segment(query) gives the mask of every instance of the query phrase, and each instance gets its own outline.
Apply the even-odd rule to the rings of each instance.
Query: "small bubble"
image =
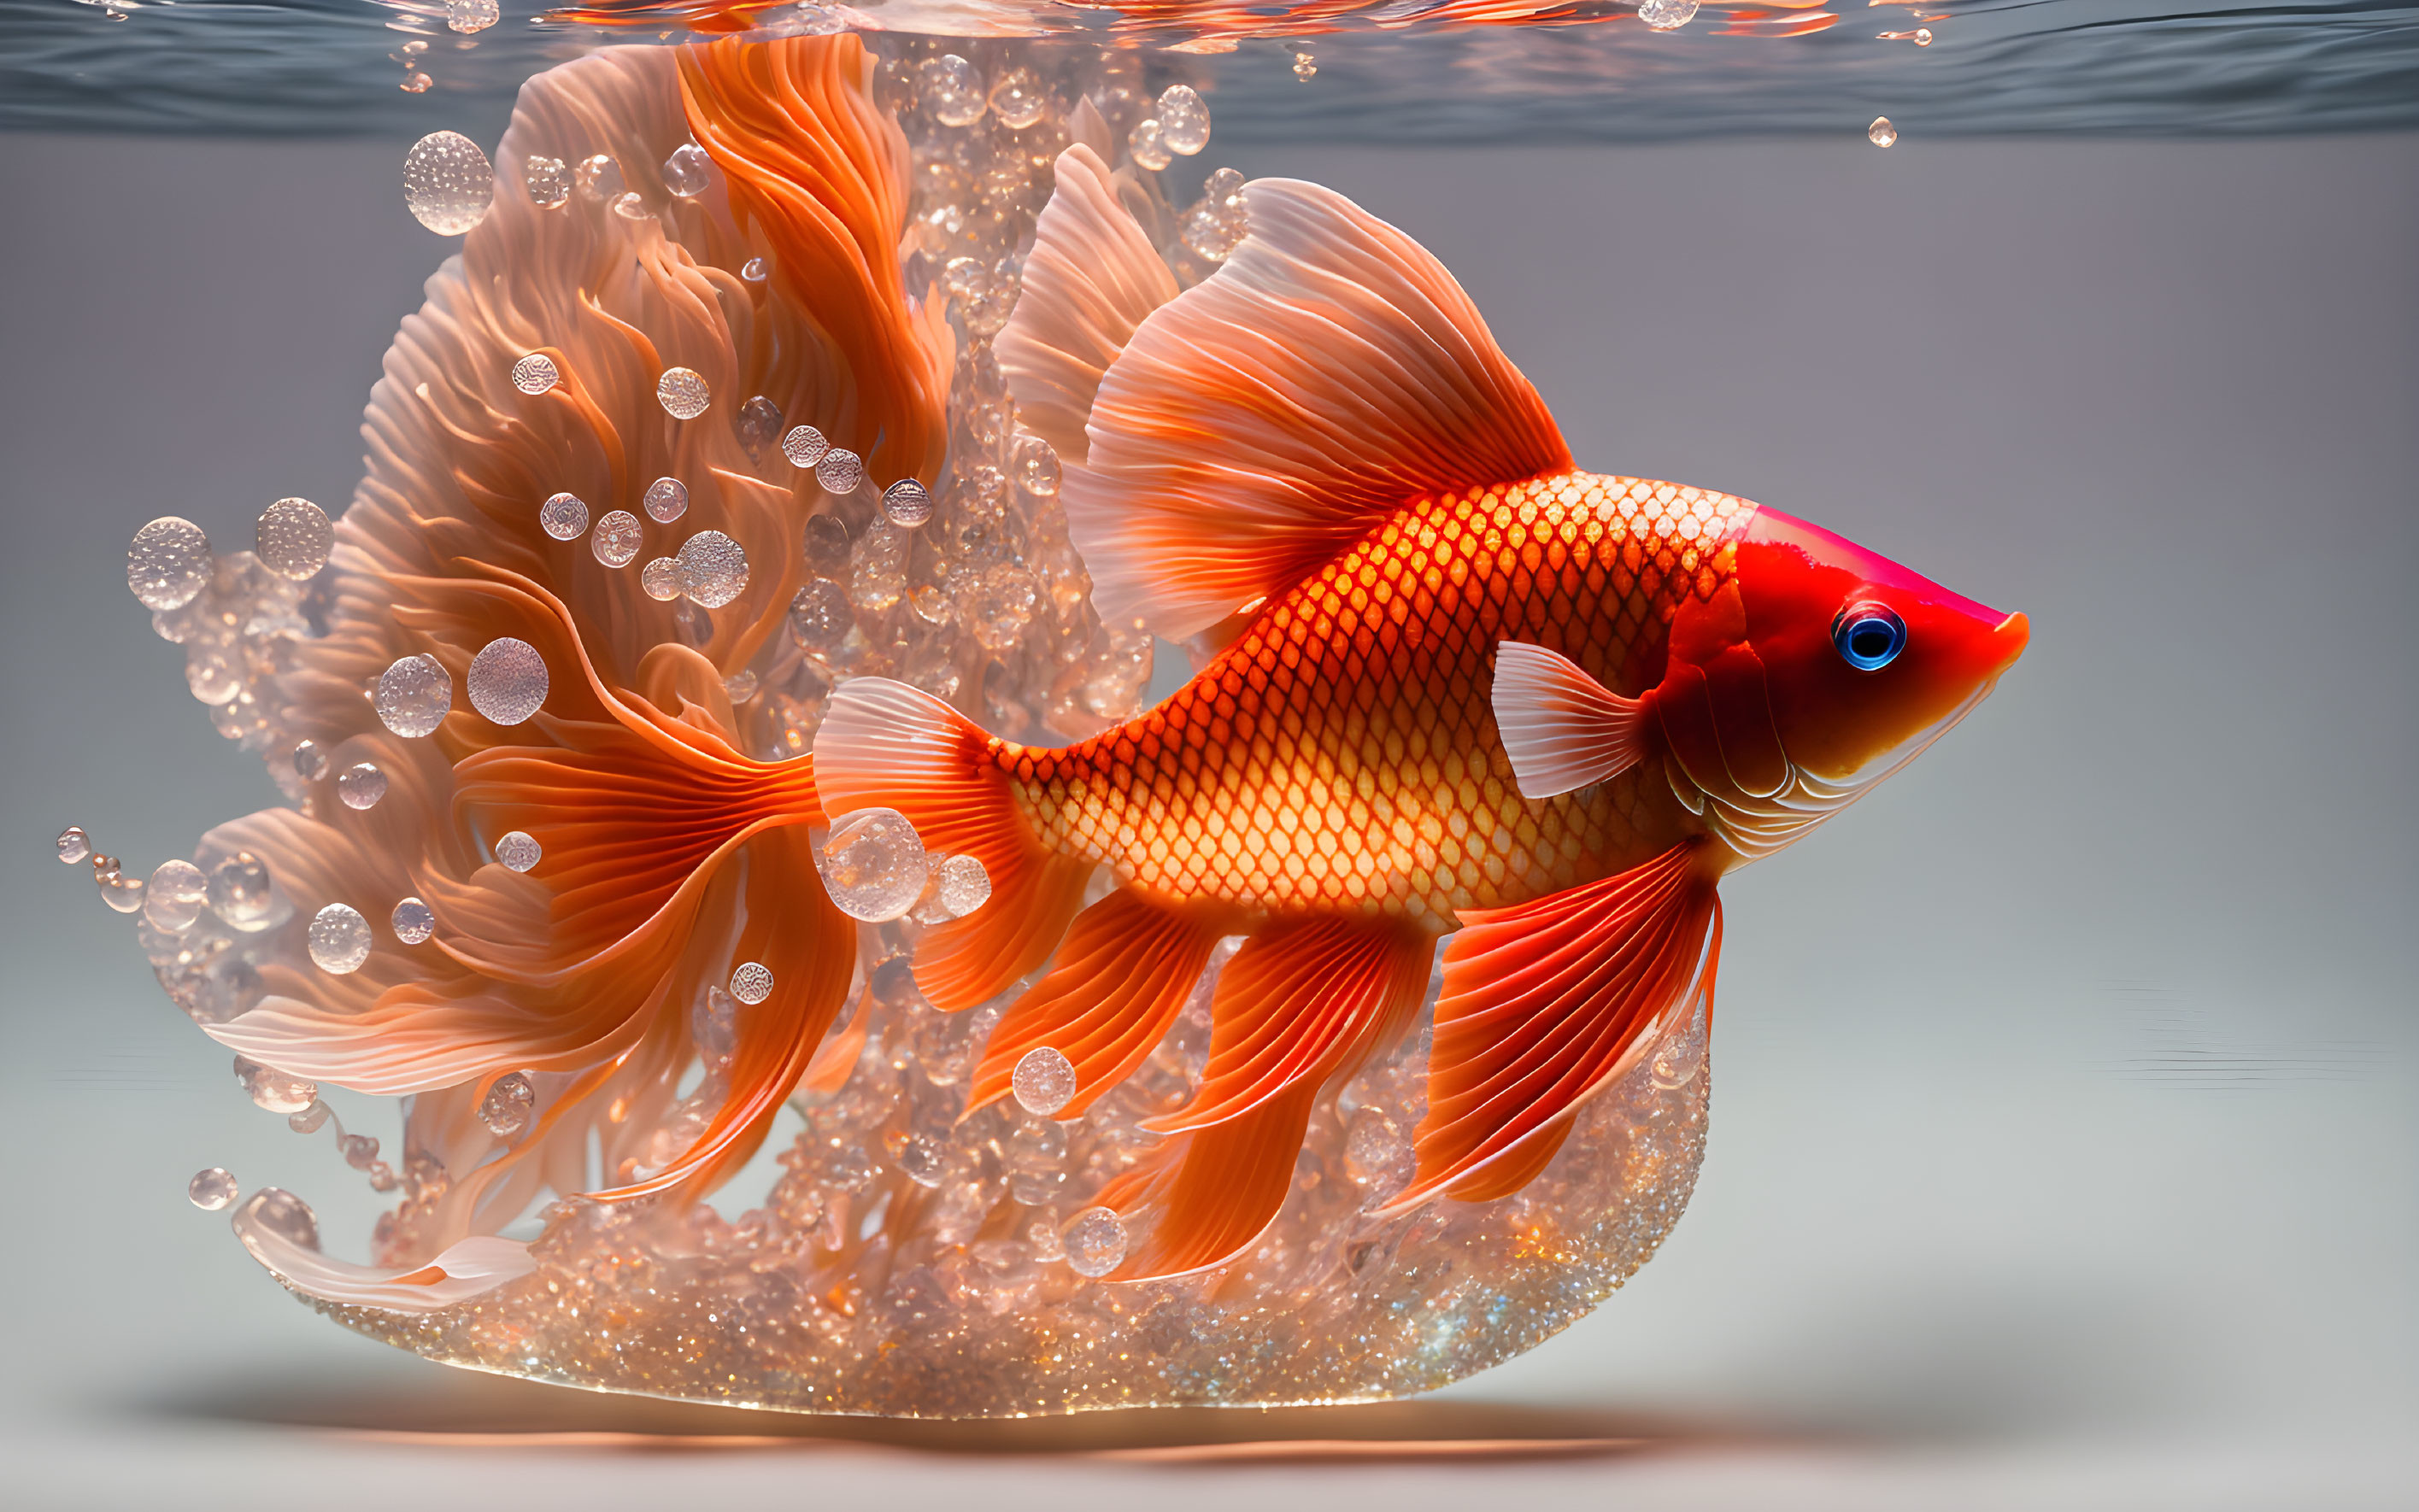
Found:
[[[687,510],[690,493],[685,483],[672,477],[660,477],[650,485],[643,496],[643,506],[649,516],[659,523],[670,524],[679,519]]]
[[[1044,498],[1055,496],[1060,489],[1062,476],[1060,463],[1054,449],[1040,436],[1026,435],[1018,441],[1015,455],[1017,482],[1029,494]]]
[[[145,893],[144,914],[154,926],[172,934],[189,928],[199,917],[208,896],[208,881],[200,868],[189,861],[174,860],[162,863],[151,875]]]
[[[903,916],[921,896],[927,878],[928,858],[911,821],[893,809],[865,808],[836,820],[817,859],[823,879],[834,904],[850,916],[871,924]]]
[[[539,519],[542,528],[550,538],[564,542],[575,540],[586,529],[589,516],[587,503],[570,492],[559,492],[546,499],[541,506]]]
[[[1006,70],[993,84],[987,99],[991,112],[1000,123],[1013,130],[1022,130],[1037,123],[1045,113],[1048,103],[1047,90],[1032,70],[1022,66]]]
[[[765,449],[775,444],[782,434],[783,416],[779,406],[768,397],[761,394],[752,397],[742,406],[734,423],[736,436],[753,457],[760,457]]]
[[[1136,166],[1154,171],[1165,169],[1173,160],[1173,154],[1164,143],[1163,128],[1155,117],[1146,117],[1133,128],[1127,139],[1128,152]]]
[[[531,643],[513,637],[500,637],[488,643],[473,660],[468,675],[468,694],[474,710],[499,726],[523,724],[539,710],[549,689],[548,670],[541,654]]]
[[[451,708],[452,684],[449,673],[432,657],[422,653],[400,658],[381,674],[373,701],[379,719],[392,733],[408,738],[426,737],[437,729]]]
[[[929,492],[918,480],[907,479],[895,482],[883,492],[882,507],[885,517],[901,528],[914,528],[927,522],[933,512],[933,501]]]
[[[709,530],[697,533],[684,542],[678,555],[681,592],[694,603],[710,609],[727,605],[744,590],[748,581],[748,563],[744,550],[734,539],[720,531]]]
[[[116,858],[97,854],[90,859],[95,880],[106,905],[121,914],[131,914],[142,909],[146,883],[142,879],[125,877]]]
[[[597,522],[592,540],[592,549],[597,560],[607,566],[616,568],[625,567],[635,559],[641,546],[643,528],[637,516],[625,511],[617,510],[609,512]]]
[[[92,850],[88,834],[81,826],[69,826],[61,832],[55,840],[56,855],[61,863],[71,865],[81,864],[90,857]]]
[[[358,970],[368,958],[372,943],[368,923],[358,910],[343,903],[330,903],[317,911],[308,928],[307,941],[310,957],[321,970],[335,975],[348,974]]]
[[[943,909],[952,917],[963,917],[981,908],[992,896],[992,882],[986,868],[978,858],[968,853],[948,857],[939,867],[937,898]]]
[[[301,1249],[316,1252],[321,1245],[315,1213],[303,1199],[281,1189],[269,1187],[257,1190],[239,1210],[238,1224],[248,1223]]]
[[[1869,139],[1874,145],[1886,148],[1893,145],[1899,137],[1898,130],[1887,116],[1875,117],[1867,133]]]
[[[665,411],[680,420],[691,420],[705,412],[711,402],[709,389],[704,378],[693,370],[684,367],[672,367],[662,373],[656,387],[657,399]]]
[[[239,1192],[238,1184],[230,1172],[223,1168],[213,1167],[203,1169],[193,1176],[188,1186],[188,1196],[193,1206],[204,1211],[217,1211],[224,1209],[234,1201]]]
[[[1153,116],[1161,130],[1161,144],[1172,154],[1193,157],[1205,149],[1210,135],[1210,115],[1199,93],[1190,85],[1177,84],[1163,92],[1157,102]]]
[[[376,1161],[379,1144],[374,1137],[347,1133],[339,1139],[339,1150],[347,1164],[357,1169],[366,1169]]]
[[[1012,1092],[1017,1102],[1027,1111],[1042,1117],[1054,1116],[1068,1106],[1079,1089],[1076,1069],[1065,1054],[1053,1046],[1041,1046],[1027,1051],[1018,1060],[1012,1074]]]
[[[423,226],[441,236],[461,236],[476,226],[487,212],[494,194],[494,175],[489,160],[478,145],[460,133],[447,130],[429,134],[416,143],[407,155],[404,171],[405,199],[408,210]]]
[[[209,874],[207,901],[214,913],[231,927],[247,932],[258,931],[275,921],[277,911],[270,869],[262,859],[247,850],[239,850],[219,863]]]
[[[1125,1259],[1129,1239],[1124,1222],[1114,1210],[1099,1206],[1075,1214],[1063,1231],[1061,1241],[1070,1268],[1082,1276],[1097,1278],[1114,1272]]]
[[[1658,31],[1672,31],[1685,26],[1694,19],[1700,8],[1698,0],[1640,0],[1637,12],[1639,19],[1651,29]]]
[[[391,914],[390,923],[391,930],[400,942],[409,945],[423,943],[432,937],[436,923],[432,909],[418,896],[407,896],[396,904]]]
[[[1916,45],[1919,47],[1929,47],[1934,39],[1933,32],[1927,27],[1919,27],[1914,32],[1913,38]]]
[[[846,589],[838,583],[819,576],[804,586],[793,599],[789,615],[791,634],[801,649],[814,655],[828,655],[840,648],[855,626],[855,613]]]
[[[729,992],[738,1002],[750,1005],[762,1003],[770,996],[774,986],[774,976],[770,970],[757,962],[746,962],[735,968],[730,980]]]
[[[855,491],[862,480],[863,468],[861,460],[855,452],[844,448],[833,447],[815,465],[817,482],[824,491],[836,496],[844,496]]]
[[[946,1155],[938,1142],[928,1135],[915,1134],[901,1141],[894,1159],[898,1168],[918,1185],[930,1188],[940,1184],[946,1170]]]
[[[611,207],[615,214],[623,219],[635,221],[653,218],[653,212],[642,195],[632,190],[614,198]]]
[[[315,1100],[310,1106],[288,1116],[286,1124],[293,1133],[307,1136],[325,1126],[333,1113],[325,1102]]]
[[[978,73],[968,60],[956,54],[944,54],[921,63],[917,73],[919,92],[924,106],[940,124],[953,127],[970,125],[985,113],[986,101]]]
[[[516,388],[524,393],[534,396],[543,394],[552,389],[559,383],[560,374],[556,364],[551,358],[541,352],[522,356],[515,364],[511,372],[511,380]]]
[[[291,756],[293,767],[297,773],[306,781],[316,782],[325,774],[330,764],[326,753],[314,741],[306,739],[299,741],[294,748]]]
[[[525,160],[523,178],[525,188],[532,203],[543,208],[558,208],[567,202],[573,190],[573,174],[562,159],[535,156]]]
[[[693,198],[699,196],[709,187],[712,177],[712,160],[702,147],[691,142],[675,148],[662,166],[662,178],[667,190],[679,198]]]
[[[231,1068],[252,1101],[263,1110],[289,1116],[311,1107],[317,1100],[318,1089],[314,1081],[270,1067],[241,1056],[235,1057]]]
[[[511,1138],[524,1131],[532,1121],[535,1096],[533,1085],[525,1074],[516,1071],[501,1076],[492,1084],[479,1107],[479,1117],[491,1132],[501,1138]]]
[[[761,256],[752,256],[741,267],[740,275],[743,281],[753,283],[764,283],[769,276],[769,267],[765,259]]]
[[[404,92],[417,94],[424,93],[432,86],[433,81],[427,73],[415,69],[405,72],[398,87]],[[123,13],[109,12],[115,19]],[[439,229],[431,225],[432,230]]]
[[[640,572],[640,588],[650,598],[661,602],[669,602],[681,596],[681,564],[675,557],[658,557],[647,562]]]
[[[833,513],[819,513],[809,517],[804,528],[804,554],[807,566],[818,575],[837,578],[848,568],[852,553],[852,544],[846,525]]]
[[[195,525],[179,517],[169,516],[153,520],[137,531],[129,547],[127,572],[130,591],[147,608],[162,612],[177,609],[192,602],[209,582],[213,559],[207,535]]]
[[[734,706],[745,704],[759,692],[759,680],[756,673],[751,670],[744,669],[724,680],[725,692]]]
[[[374,807],[382,800],[388,790],[389,781],[386,774],[373,763],[364,762],[353,765],[338,776],[337,787],[340,800],[347,806],[357,811],[365,811]]]
[[[829,443],[818,429],[810,425],[801,425],[792,429],[782,438],[781,449],[785,457],[797,468],[812,468],[831,449]]]
[[[542,848],[535,838],[525,832],[515,830],[506,832],[495,842],[494,854],[497,863],[516,873],[528,873],[539,863],[543,855]]]
[[[575,169],[575,180],[582,195],[593,202],[605,203],[618,197],[626,189],[619,163],[610,155],[598,153],[581,160]]]
[[[473,34],[496,25],[501,16],[499,0],[446,0],[447,23],[450,29],[460,34]]]
[[[315,503],[296,496],[276,500],[261,514],[256,525],[256,553],[261,562],[276,574],[293,581],[305,581],[317,573],[327,563],[333,542],[332,527],[326,513]]]

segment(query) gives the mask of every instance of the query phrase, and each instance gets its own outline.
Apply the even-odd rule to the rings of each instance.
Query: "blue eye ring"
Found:
[[[1841,659],[1861,671],[1877,671],[1897,658],[1905,648],[1909,633],[1903,619],[1886,604],[1872,601],[1858,601],[1844,607],[1834,619],[1831,637]]]

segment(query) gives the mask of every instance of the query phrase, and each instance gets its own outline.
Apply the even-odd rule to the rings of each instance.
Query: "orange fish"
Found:
[[[1578,470],[1548,412],[1443,267],[1403,234],[1316,185],[1261,179],[1245,190],[1249,236],[1210,279],[1180,294],[1096,156],[1080,145],[1061,156],[1014,318],[996,344],[1025,422],[1059,451],[1068,515],[1106,619],[1134,618],[1207,655],[1183,689],[1133,721],[1058,750],[994,738],[937,699],[896,682],[861,678],[838,692],[815,746],[822,805],[835,817],[877,804],[904,812],[932,848],[978,856],[996,883],[992,905],[923,938],[916,975],[937,1007],[966,1010],[1049,966],[1004,1015],[977,1074],[974,1106],[1006,1095],[1020,1059],[1046,1046],[1074,1065],[1073,1119],[1151,1053],[1223,937],[1247,937],[1214,987],[1210,1061],[1191,1104],[1153,1123],[1166,1143],[1102,1195],[1139,1233],[1125,1276],[1214,1265],[1250,1244],[1280,1208],[1316,1098],[1407,1031],[1445,938],[1416,1176],[1392,1205],[1511,1193],[1547,1166],[1588,1095],[1711,1000],[1720,942],[1719,878],[1791,842],[1917,754],[1982,698],[2026,644],[2025,618],[1986,608],[1816,527],[1718,492]],[[1087,878],[1105,865],[1119,885],[1085,908]]]

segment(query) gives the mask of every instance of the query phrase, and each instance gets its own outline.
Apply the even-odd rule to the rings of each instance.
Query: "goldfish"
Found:
[[[2025,649],[2029,627],[1814,525],[1724,493],[1577,468],[1553,418],[1444,267],[1410,237],[1323,187],[1276,178],[1244,187],[1245,237],[1210,276],[1180,291],[1093,149],[1066,150],[997,355],[1024,424],[1057,450],[1067,516],[1102,614],[1196,648],[1198,667],[1179,691],[1139,716],[1062,747],[1004,740],[927,692],[875,677],[839,688],[813,748],[821,808],[835,820],[874,806],[903,813],[931,848],[978,856],[995,883],[991,906],[925,935],[914,969],[923,996],[950,1012],[1014,994],[973,1076],[974,1106],[1007,1097],[1023,1059],[1047,1048],[1074,1068],[1073,1119],[1152,1053],[1224,939],[1244,941],[1215,981],[1209,1061],[1191,1101],[1147,1124],[1163,1142],[1098,1197],[1138,1235],[1120,1277],[1186,1274],[1244,1251],[1283,1204],[1316,1100],[1410,1030],[1442,942],[1414,1177],[1389,1205],[1502,1197],[1544,1170],[1591,1094],[1712,1001],[1722,939],[1721,878],[1792,843],[1895,771],[1973,709]],[[1097,870],[1115,886],[1086,902]]]

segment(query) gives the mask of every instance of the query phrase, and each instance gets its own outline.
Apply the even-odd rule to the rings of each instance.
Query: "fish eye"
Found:
[[[1833,644],[1843,660],[1859,670],[1874,671],[1887,665],[1904,650],[1908,634],[1903,619],[1890,608],[1877,602],[1862,601],[1846,605],[1836,617],[1832,628]]]

